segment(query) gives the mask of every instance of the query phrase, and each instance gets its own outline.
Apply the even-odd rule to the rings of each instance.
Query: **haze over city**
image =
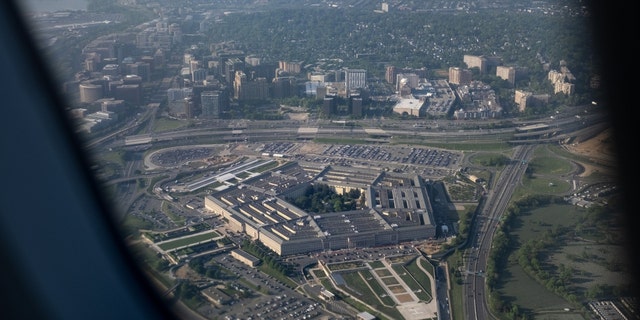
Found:
[[[590,7],[573,3],[478,1],[464,2],[370,1],[60,1],[30,0],[26,5],[31,28],[65,100],[66,111],[92,162],[91,170],[113,208],[113,215],[130,250],[173,312],[185,319],[577,319],[633,319],[637,301],[629,276],[634,273],[625,254],[626,244],[619,218],[624,214],[616,171],[616,156],[597,52],[591,45]]]

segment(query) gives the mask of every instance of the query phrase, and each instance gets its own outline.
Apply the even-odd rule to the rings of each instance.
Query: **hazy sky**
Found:
[[[18,0],[17,2],[22,4],[26,10],[31,11],[42,12],[49,11],[72,10],[86,10],[87,6],[87,0]]]

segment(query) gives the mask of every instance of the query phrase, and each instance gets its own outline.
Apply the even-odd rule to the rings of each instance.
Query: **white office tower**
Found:
[[[345,69],[345,90],[348,94],[352,90],[358,89],[366,87],[366,70],[362,69]]]

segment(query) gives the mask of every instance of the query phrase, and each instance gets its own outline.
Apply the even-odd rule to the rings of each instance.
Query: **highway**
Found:
[[[469,257],[464,268],[465,281],[463,287],[463,297],[464,319],[494,319],[488,308],[484,273],[486,269],[488,257],[495,232],[516,187],[524,174],[536,144],[562,141],[580,136],[592,136],[606,127],[607,119],[602,113],[594,112],[577,116],[569,114],[553,119],[541,119],[524,123],[544,123],[549,126],[540,132],[519,132],[515,126],[501,128],[491,127],[489,121],[485,121],[484,127],[469,129],[469,122],[462,122],[451,120],[438,120],[437,124],[426,128],[414,126],[415,121],[386,120],[380,121],[363,120],[353,121],[353,125],[337,124],[330,121],[258,121],[218,120],[207,124],[174,131],[152,132],[149,123],[155,116],[155,110],[151,110],[139,118],[135,124],[130,123],[121,130],[94,140],[88,144],[92,147],[109,145],[114,148],[127,146],[125,133],[134,131],[136,126],[146,125],[143,131],[151,140],[139,139],[156,147],[166,143],[174,145],[183,141],[188,144],[201,138],[209,138],[215,141],[235,142],[279,141],[324,138],[359,139],[375,139],[379,142],[390,142],[394,139],[401,139],[410,143],[425,140],[435,143],[480,141],[509,142],[515,145],[511,157],[512,161],[501,170],[489,189],[469,236]],[[135,169],[140,167],[140,162],[125,168],[125,180],[135,177]]]
[[[460,122],[440,120],[438,127],[424,128],[413,127],[414,122],[391,120],[386,120],[379,124],[364,120],[353,122],[357,125],[349,126],[320,121],[311,124],[301,121],[257,121],[245,122],[242,126],[220,125],[211,125],[165,132],[147,133],[151,143],[171,142],[201,138],[208,138],[226,142],[246,142],[327,138],[356,139],[374,139],[378,142],[404,141],[406,143],[418,142],[426,140],[437,143],[482,142],[508,141],[514,144],[535,144],[562,141],[572,137],[580,130],[600,130],[607,125],[607,119],[600,113],[594,113],[580,118],[568,117],[549,122],[549,128],[538,132],[518,132],[517,127],[468,129],[461,126]],[[136,124],[129,124],[120,130],[89,142],[88,146],[93,147],[109,141],[112,147],[121,147],[127,145],[125,133],[135,129]],[[140,125],[148,123],[147,119],[153,118],[154,112],[149,112],[136,122]],[[133,145],[134,139],[129,139],[129,145]],[[147,143],[143,138],[140,143]]]
[[[488,308],[484,273],[487,266],[487,260],[491,247],[493,237],[503,214],[506,210],[514,190],[524,174],[535,147],[531,145],[522,145],[516,147],[510,163],[505,166],[496,182],[490,190],[480,213],[476,218],[476,222],[470,236],[472,246],[471,257],[466,266],[466,279],[463,288],[463,297],[465,313],[465,319],[494,319]]]

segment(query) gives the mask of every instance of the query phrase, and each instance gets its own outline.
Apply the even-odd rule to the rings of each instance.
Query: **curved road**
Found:
[[[472,246],[471,253],[472,258],[468,261],[465,272],[467,279],[463,287],[464,319],[494,319],[487,305],[484,271],[487,265],[487,259],[495,231],[502,216],[506,209],[516,185],[524,174],[535,144],[560,141],[582,135],[588,135],[592,131],[601,130],[606,119],[603,115],[595,113],[581,116],[568,115],[563,118],[550,120],[538,120],[549,124],[550,128],[543,133],[521,134],[523,140],[511,141],[517,136],[515,127],[496,129],[485,129],[479,128],[475,130],[459,129],[451,122],[441,121],[446,129],[429,129],[412,127],[413,121],[384,121],[385,126],[371,129],[358,126],[349,126],[318,122],[314,126],[298,121],[263,122],[245,121],[243,126],[222,126],[157,133],[151,135],[151,143],[181,140],[196,137],[208,137],[215,136],[227,141],[296,140],[300,135],[310,138],[327,137],[367,137],[374,136],[378,139],[388,140],[393,136],[399,136],[409,140],[413,139],[446,142],[478,140],[508,141],[522,143],[515,147],[512,162],[505,166],[486,197],[469,238]],[[125,146],[124,138],[118,139],[119,135],[133,127],[127,126],[122,130],[90,142],[89,147],[108,142],[113,146]],[[149,112],[141,118],[148,119],[156,113]],[[127,176],[132,177],[134,167],[129,167]],[[360,122],[364,125],[369,121],[365,120]]]

